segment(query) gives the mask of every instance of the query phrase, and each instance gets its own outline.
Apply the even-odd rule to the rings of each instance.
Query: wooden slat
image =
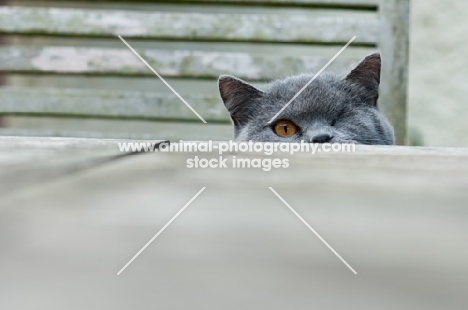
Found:
[[[0,7],[0,32],[16,34],[40,35],[59,35],[105,37],[121,35],[128,38],[217,41],[287,42],[346,43],[352,36],[357,36],[355,43],[374,45],[378,40],[378,16],[370,14],[367,19],[360,16],[328,16],[318,15],[313,18],[306,15],[296,15],[288,17],[279,15],[241,14],[209,14],[195,13],[149,12],[47,8],[15,7]]]
[[[231,124],[209,123],[204,125],[201,121],[184,123],[178,122],[141,121],[135,120],[105,119],[80,118],[42,117],[24,116],[5,116],[6,128],[0,128],[0,136],[66,137],[92,138],[99,139],[137,139],[156,140],[165,139],[173,141],[184,140],[227,140],[233,138],[233,128]]]
[[[131,119],[152,120],[174,120],[199,121],[198,117],[182,102],[175,95],[169,94],[146,93],[127,91],[102,91],[46,89],[39,89],[6,87],[0,89],[0,114],[11,114],[73,116]],[[191,95],[183,96],[190,104],[196,110],[209,122],[229,122],[229,116],[220,98]]]
[[[182,140],[186,141],[191,140],[197,141],[202,140],[226,140],[233,139],[233,129],[227,125],[211,124],[203,128],[196,128],[200,130],[193,131],[189,123],[171,123],[170,128],[175,128],[178,130],[166,129],[157,131],[153,133],[149,132],[145,133],[134,133],[130,130],[127,132],[115,132],[92,131],[85,128],[81,130],[51,129],[32,129],[10,128],[0,128],[0,136],[15,137],[54,137],[77,138],[110,139],[148,139],[162,137],[172,141],[177,141]],[[219,126],[222,126],[222,131],[219,133]]]
[[[216,0],[138,0],[133,2],[146,3],[150,2],[153,3],[173,3],[206,4],[229,5],[235,4],[236,5],[251,5],[274,6],[289,6],[312,7],[323,7],[361,9],[376,9],[379,5],[379,0],[226,0],[222,1]],[[105,0],[109,2],[127,2],[130,0]],[[95,2],[95,0],[84,0],[90,2]]]
[[[295,5],[312,6],[321,5],[351,7],[377,7],[379,4],[379,0],[228,0],[223,2],[242,4],[258,4],[265,5],[263,4],[278,5]],[[171,2],[182,2],[215,3],[219,3],[219,0],[172,0]],[[169,2],[166,0],[151,0],[154,2]]]
[[[383,58],[380,94],[381,102],[383,101],[382,110],[389,118],[395,129],[396,140],[397,144],[407,144],[407,97],[409,56],[410,0],[384,0],[381,6],[381,23],[380,27],[381,31],[380,47]]]
[[[245,79],[256,80],[269,80],[294,74],[318,72],[327,63],[329,58],[322,56],[295,56],[253,55],[245,53],[225,53],[194,51],[144,50],[139,50],[140,55],[146,59],[150,65],[162,75],[168,77],[209,78],[215,79],[222,74],[231,74]],[[141,75],[153,76],[154,74],[128,49],[109,49],[62,47],[46,47],[42,48],[28,47],[2,47],[0,51],[0,71],[15,72],[31,72],[81,74]],[[358,63],[359,59],[341,57],[332,63],[328,70],[340,73],[350,70]]]
[[[0,149],[3,151],[9,151],[13,152],[20,151],[33,150],[38,151],[43,150],[49,152],[58,152],[63,151],[65,152],[85,154],[90,156],[93,155],[118,155],[123,153],[115,146],[119,143],[131,142],[149,142],[146,140],[112,139],[71,138],[48,137],[44,138],[38,137],[26,137],[0,136]],[[32,155],[24,159],[32,164],[34,160]],[[151,140],[150,142],[159,143],[164,142],[167,140]],[[21,157],[16,162],[21,162]]]

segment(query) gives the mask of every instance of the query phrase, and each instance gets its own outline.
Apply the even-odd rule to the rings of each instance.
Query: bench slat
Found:
[[[333,6],[356,7],[377,7],[379,4],[379,0],[228,0],[222,2],[245,4],[258,4],[297,5],[324,5]],[[184,2],[215,3],[219,3],[219,0],[173,0],[173,2]],[[156,0],[156,2],[164,2],[168,0]]]
[[[170,3],[195,3],[220,4],[254,5],[270,5],[293,6],[329,7],[352,8],[366,8],[376,9],[379,5],[379,0],[224,0],[221,4],[219,0],[171,0]],[[145,2],[160,3],[168,3],[168,0],[138,0],[138,2],[145,3]],[[114,1],[127,2],[129,0],[112,0]],[[96,1],[94,0],[85,0],[88,1]]]
[[[9,115],[39,115],[81,117],[111,118],[149,120],[166,120],[199,121],[198,117],[179,99],[174,94],[163,94],[143,92],[123,91],[114,91],[66,89],[39,89],[12,87],[1,87],[0,92],[0,114]],[[206,97],[193,95],[183,96],[187,102],[209,122],[229,122],[229,116],[220,98],[216,97]]]
[[[328,57],[318,56],[307,56],[297,57],[289,56],[255,55],[244,53],[226,53],[194,51],[143,50],[139,50],[140,55],[160,74],[167,77],[202,78],[210,78],[215,79],[222,74],[231,74],[245,79],[256,80],[267,80],[285,76],[307,72],[313,73],[319,71],[328,61]],[[74,74],[142,75],[149,76],[155,75],[128,49],[75,48],[71,47],[46,47],[42,48],[30,47],[0,47],[0,71],[11,72],[32,72]],[[329,67],[330,71],[340,73],[350,70],[358,63],[359,59],[340,57]]]
[[[5,122],[10,126],[7,128],[0,128],[0,136],[35,136],[76,137],[83,137],[100,139],[104,138],[121,139],[149,139],[154,140],[167,139],[171,141],[186,140],[227,140],[233,138],[233,129],[231,124],[210,123],[204,124],[201,122],[189,122],[149,121],[110,119],[76,118],[70,118],[31,116],[4,116]]]
[[[224,41],[277,42],[302,43],[328,43],[341,44],[349,41],[351,37],[357,36],[355,44],[375,45],[379,37],[379,26],[377,14],[369,14],[365,19],[361,16],[319,15],[312,17],[305,15],[295,15],[291,17],[281,15],[259,14],[213,14],[191,13],[119,11],[82,9],[54,8],[6,7],[0,7],[0,32],[15,34],[42,35],[54,35],[108,37],[120,35],[127,38],[163,39],[168,40]]]

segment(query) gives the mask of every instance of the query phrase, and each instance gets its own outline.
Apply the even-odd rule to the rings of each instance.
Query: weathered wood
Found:
[[[0,86],[4,84],[5,82],[5,75],[0,72]],[[4,119],[2,115],[0,113],[0,128],[3,127],[4,127]],[[0,35],[0,48],[5,42],[5,41],[4,37]],[[0,0],[0,6],[2,6],[6,4],[6,1],[4,0]],[[1,64],[1,60],[0,62]]]
[[[389,118],[395,129],[397,144],[406,144],[407,100],[408,74],[409,58],[409,0],[386,0],[381,2],[380,13],[380,39],[379,46],[382,56],[382,70],[380,94],[381,109]]]
[[[0,137],[0,179],[9,181],[1,184],[0,189],[0,198],[46,182],[71,176],[89,169],[95,169],[103,165],[108,164],[132,154],[132,151],[121,151],[118,144],[127,142],[140,143],[151,143],[156,145],[164,141],[152,140],[137,141],[106,139],[60,138]]]
[[[1,225],[0,245],[5,249],[0,256],[3,282],[9,284],[3,289],[2,304],[4,308],[28,309],[32,303],[39,308],[69,308],[72,299],[75,308],[126,309],[135,304],[162,304],[174,309],[223,309],[227,305],[240,310],[251,300],[262,309],[288,308],[307,309],[313,304],[328,309],[345,309],[351,305],[356,309],[414,309],[439,310],[448,303],[451,309],[465,309],[468,300],[466,295],[468,251],[463,248],[467,237],[468,156],[447,156],[444,148],[431,155],[412,154],[412,149],[393,147],[396,151],[409,150],[408,155],[389,155],[372,147],[364,147],[366,155],[322,154],[318,156],[292,156],[289,168],[265,172],[260,169],[186,169],[185,159],[195,156],[217,158],[217,154],[153,154],[134,156],[47,183],[37,182],[20,192],[0,197]],[[268,190],[271,185],[359,274],[354,275]],[[208,187],[120,276],[115,275],[202,187]],[[249,158],[266,158],[257,154],[248,154]],[[11,180],[0,179],[1,186]]]
[[[237,5],[253,5],[276,6],[289,6],[312,7],[322,7],[329,8],[327,7],[347,9],[347,8],[354,9],[377,9],[380,0],[226,0],[221,2],[218,0],[138,0],[134,2],[147,3],[149,2],[154,3],[178,3],[205,4],[228,5],[236,4]],[[105,0],[109,2],[124,2],[129,0]],[[94,0],[84,0],[90,2]]]
[[[32,151],[37,150],[58,151],[77,152],[86,153],[91,156],[95,152],[101,152],[110,155],[116,155],[121,153],[117,147],[118,143],[133,142],[139,143],[142,142],[149,142],[160,143],[166,140],[140,140],[118,139],[103,139],[81,138],[46,137],[28,137],[0,136],[0,150],[4,151],[8,150],[14,152],[24,150]],[[33,155],[31,155],[31,161],[33,161]]]
[[[334,43],[340,44],[348,41],[352,36],[357,36],[355,43],[375,45],[379,37],[377,16],[371,15],[366,18],[360,16],[318,15],[314,18],[304,15],[295,15],[293,19],[278,15],[240,14],[217,14],[150,12],[94,10],[54,8],[6,7],[0,7],[0,32],[13,34],[87,36],[98,37],[113,37],[120,35],[129,38],[188,40],[271,42]]]
[[[61,89],[34,89],[4,87],[0,89],[0,114],[21,114],[96,117],[149,120],[172,120],[199,121],[198,117],[178,98],[173,94],[161,94],[145,92],[146,93],[127,91],[92,91],[72,89],[65,90]],[[184,95],[184,97],[194,109],[200,113],[208,122],[229,122],[229,116],[220,98],[216,97],[206,97],[202,95]]]
[[[223,2],[243,4],[243,3],[250,4],[270,4],[293,5],[300,5],[306,6],[325,5],[333,6],[354,7],[377,7],[379,3],[379,0],[228,0]],[[175,0],[174,2],[197,2],[216,3],[220,2],[217,0]],[[158,0],[155,2],[163,2],[168,0]]]
[[[312,73],[318,71],[328,62],[329,58],[321,56],[292,56],[258,55],[243,53],[223,53],[198,51],[138,50],[139,54],[164,77],[207,78],[216,79],[222,74],[231,74],[241,78],[252,80],[270,80],[286,75],[300,74],[306,72]],[[62,47],[45,47],[41,48],[29,47],[5,47],[0,49],[0,71],[15,72],[35,72],[85,74],[136,75],[154,76],[153,72],[128,49],[109,49]],[[350,70],[358,63],[359,59],[342,57],[333,62],[328,70],[340,73]]]
[[[5,116],[5,121],[8,128],[0,128],[0,136],[68,137],[77,137],[101,139],[140,139],[155,140],[166,139],[174,141],[183,140],[227,140],[233,138],[233,129],[231,124],[210,123],[206,124],[199,122],[187,122],[187,123],[164,121],[146,121],[110,119],[49,117],[31,116]]]

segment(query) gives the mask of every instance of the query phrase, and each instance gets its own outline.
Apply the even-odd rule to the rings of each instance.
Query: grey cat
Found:
[[[222,99],[231,116],[234,126],[235,140],[240,141],[279,142],[344,143],[351,143],[377,145],[393,145],[395,141],[393,128],[385,117],[379,112],[378,104],[381,64],[381,58],[379,52],[368,56],[344,78],[339,78],[336,74],[323,73],[314,81],[269,125],[268,121],[277,113],[310,81],[313,75],[305,74],[276,81],[268,85],[267,90],[261,90],[237,78],[230,76],[220,76],[219,81],[219,88]]]

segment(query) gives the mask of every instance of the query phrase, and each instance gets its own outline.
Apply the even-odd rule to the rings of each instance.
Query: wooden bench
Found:
[[[406,135],[406,110],[408,47],[408,22],[409,0],[271,0],[229,0],[222,3],[212,0],[178,1],[112,1],[84,4],[79,7],[71,1],[55,1],[52,6],[17,6],[15,0],[0,8],[0,34],[6,37],[8,43],[0,48],[0,73],[7,76],[7,84],[0,88],[0,114],[4,115],[10,128],[2,128],[0,132],[5,135],[67,135],[133,138],[186,139],[229,138],[231,134],[228,115],[217,93],[216,80],[220,74],[231,74],[250,81],[261,84],[273,79],[304,72],[317,72],[353,35],[358,38],[328,69],[340,73],[349,70],[360,58],[377,49],[382,52],[383,64],[380,107],[395,126],[398,144],[404,143]],[[175,96],[154,75],[116,36],[121,34],[210,124],[205,125]],[[106,131],[106,126],[99,124],[112,124],[113,135]]]

